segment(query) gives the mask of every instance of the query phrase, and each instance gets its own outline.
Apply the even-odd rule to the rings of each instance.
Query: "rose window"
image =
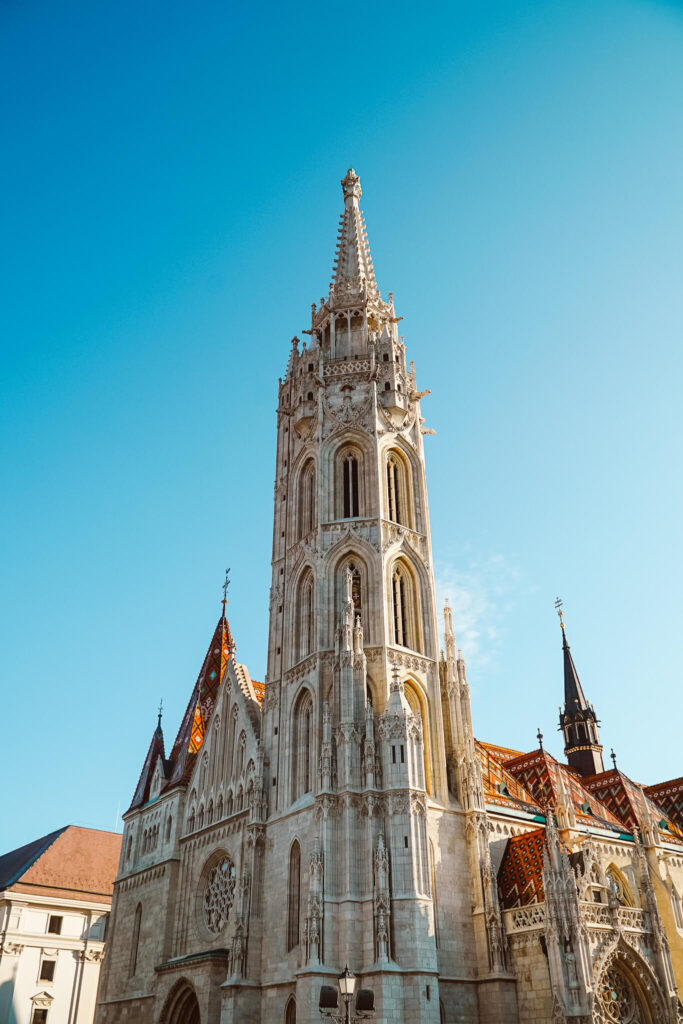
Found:
[[[605,1021],[620,1024],[644,1024],[645,1020],[639,1000],[633,987],[628,978],[617,968],[610,968],[604,974],[600,987],[599,996]]]
[[[224,856],[210,870],[204,890],[203,901],[204,920],[208,928],[212,933],[217,934],[221,932],[228,922],[229,912],[232,905],[235,882],[235,869],[228,857]]]

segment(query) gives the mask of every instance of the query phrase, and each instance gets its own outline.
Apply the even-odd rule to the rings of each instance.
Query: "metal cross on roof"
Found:
[[[227,568],[225,575],[225,580],[223,586],[223,598],[222,603],[224,611],[228,602],[227,599],[227,594],[230,582],[229,576],[230,568]]]
[[[158,710],[158,726],[160,727],[161,725],[161,721],[163,709],[163,698],[161,698]]]
[[[560,619],[561,626],[564,630],[563,614],[562,610],[563,604],[562,600],[558,596],[555,602],[555,606],[558,615]]]
[[[537,734],[537,738],[539,742],[539,747],[542,752],[543,750],[543,735],[539,727]]]
[[[613,748],[612,747],[610,754],[610,756],[613,762],[614,770],[617,770],[616,757],[615,753]]]

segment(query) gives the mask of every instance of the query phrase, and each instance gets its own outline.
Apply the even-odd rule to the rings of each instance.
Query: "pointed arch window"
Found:
[[[290,850],[288,884],[288,907],[287,930],[287,951],[291,950],[299,944],[300,938],[300,844],[295,840]]]
[[[304,691],[299,698],[294,708],[292,738],[292,799],[294,800],[312,790],[312,772],[311,768],[312,756],[312,713],[313,709],[311,696],[308,691]]]
[[[302,578],[299,588],[297,630],[299,641],[298,660],[303,659],[314,651],[314,612],[315,608],[314,595],[314,580],[311,572],[307,571]]]
[[[289,1001],[287,1002],[285,1014],[285,1024],[296,1024],[296,1002],[294,997],[290,997]]]
[[[306,463],[301,473],[299,481],[298,522],[298,536],[301,537],[312,531],[316,524],[315,479],[315,467],[312,459]]]
[[[359,461],[354,451],[348,451],[342,457],[343,514],[344,519],[359,517],[360,513],[359,488]]]
[[[417,606],[414,580],[407,566],[402,562],[396,562],[391,575],[393,634],[393,641],[396,645],[410,648],[414,650],[420,650],[417,626]]]

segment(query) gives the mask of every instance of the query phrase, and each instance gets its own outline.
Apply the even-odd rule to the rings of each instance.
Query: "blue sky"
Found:
[[[311,303],[327,292],[341,201],[340,179],[351,164],[362,177],[364,208],[379,285],[392,291],[425,399],[430,510],[439,593],[452,595],[457,632],[468,659],[476,731],[482,739],[530,750],[539,725],[555,755],[563,672],[554,597],[564,598],[568,635],[582,682],[601,719],[603,742],[632,777],[650,783],[682,774],[680,757],[682,444],[683,214],[683,5],[642,0],[364,5],[94,2],[25,2],[0,10],[0,82],[3,108],[0,426],[3,470],[0,659],[6,711],[0,849],[9,849],[70,821],[110,829],[131,798],[163,694],[167,743],[171,741],[219,614],[223,570],[232,566],[230,618],[240,657],[261,680],[265,666],[277,377],[284,372],[291,337],[307,326]]]

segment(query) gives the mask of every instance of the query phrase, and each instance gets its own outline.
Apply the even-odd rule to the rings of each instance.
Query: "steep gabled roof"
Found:
[[[155,730],[147,753],[130,808],[133,809],[144,804],[149,798],[152,776],[159,757],[165,762],[164,740],[161,725],[161,714]]]
[[[678,843],[683,841],[683,830],[648,793],[617,768],[583,779],[583,785],[601,801],[619,819],[630,828],[636,825],[640,826],[644,800],[645,809],[658,824],[660,836],[663,841]]]
[[[234,651],[234,645],[225,612],[219,620],[208,648],[197,681],[193,690],[170,756],[170,770],[167,788],[178,783],[185,783],[189,780],[195,760],[217,701],[217,697],[225,669]]]
[[[31,894],[56,895],[65,898],[98,898],[108,901],[111,897],[119,861],[122,838],[120,834],[75,826],[66,826],[0,858],[0,888]]]
[[[590,792],[585,788],[580,778],[567,766],[560,763],[545,750],[537,749],[507,763],[507,770],[532,793],[533,797],[543,806],[555,807],[561,795],[558,791],[558,774],[565,791],[573,805],[577,820],[583,824],[598,823],[604,827],[622,831],[624,826],[615,815]]]
[[[513,760],[523,755],[524,751],[521,751],[482,741],[476,741],[486,750],[501,764],[505,765],[508,761]]]
[[[505,750],[475,740],[475,744],[481,760],[483,781],[486,800],[489,803],[513,807],[536,814],[542,813],[542,807],[529,791],[511,774],[494,754],[494,750]]]
[[[501,862],[498,873],[498,890],[503,909],[508,909],[544,901],[543,881],[543,872],[544,852],[546,848],[545,829],[542,827],[526,833],[509,838]]]
[[[679,827],[683,828],[683,777],[678,778],[650,786],[644,787],[644,792],[655,804],[663,809],[671,820],[676,823]]]

